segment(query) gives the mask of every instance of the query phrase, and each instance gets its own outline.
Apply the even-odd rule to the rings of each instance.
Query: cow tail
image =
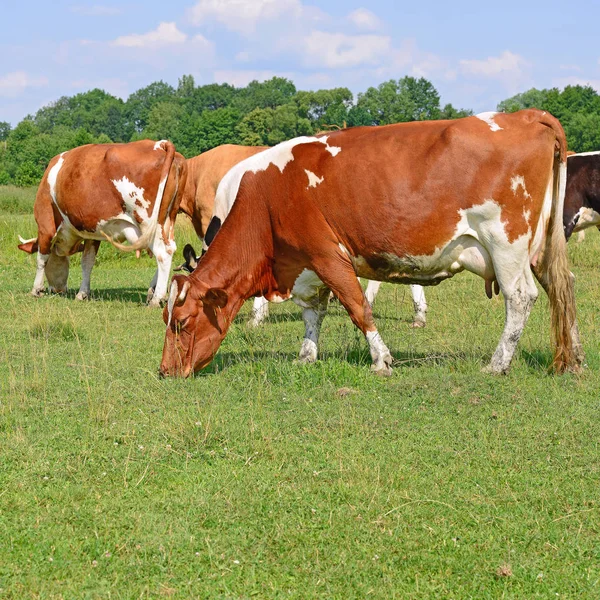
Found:
[[[158,224],[158,220],[163,199],[165,188],[175,154],[175,148],[172,142],[165,140],[157,143],[166,151],[166,157],[163,166],[151,217],[150,224],[146,230],[138,239],[134,244],[122,244],[117,242],[109,236],[105,234],[102,234],[117,248],[124,251],[135,251],[148,248],[155,237]]]
[[[576,370],[583,358],[578,338],[576,319],[576,310],[574,290],[574,277],[569,268],[566,243],[563,227],[563,212],[566,188],[567,168],[567,145],[564,131],[558,120],[545,112],[540,119],[543,124],[551,128],[556,136],[556,148],[553,166],[553,178],[551,211],[545,238],[545,246],[543,250],[539,272],[540,279],[548,294],[551,311],[552,338],[554,349],[552,368],[559,373]]]

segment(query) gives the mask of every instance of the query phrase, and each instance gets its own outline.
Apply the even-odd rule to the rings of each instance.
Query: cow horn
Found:
[[[182,289],[177,298],[177,302],[178,304],[182,304],[185,300],[187,296],[187,294],[190,288],[190,283],[189,281],[185,281],[183,285]]]
[[[168,316],[169,314],[168,320],[167,327],[170,327],[174,305],[178,295],[178,285],[176,280],[173,280],[171,286],[168,300],[167,304]]]

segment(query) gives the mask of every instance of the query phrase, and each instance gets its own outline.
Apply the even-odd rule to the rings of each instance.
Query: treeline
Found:
[[[161,81],[153,83],[135,92],[125,101],[98,89],[68,97],[63,97],[23,120],[13,130],[5,121],[0,123],[0,184],[33,185],[38,183],[50,159],[58,153],[83,144],[98,142],[125,142],[145,138],[171,140],[187,158],[224,143],[251,145],[273,145],[290,138],[331,128],[462,117],[473,113],[469,110],[457,109],[450,104],[441,107],[439,94],[431,82],[423,78],[406,77],[388,81],[355,96],[346,87],[302,92],[288,79],[276,77],[264,82],[254,81],[241,89],[225,84],[196,85],[191,75],[181,77],[177,89]],[[572,86],[563,90],[531,90],[499,103],[499,110],[513,111],[523,107],[536,106],[554,113],[565,125],[571,149],[582,151],[600,148],[600,96],[590,87]]]

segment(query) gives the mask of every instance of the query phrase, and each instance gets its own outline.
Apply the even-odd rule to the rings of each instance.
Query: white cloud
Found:
[[[524,67],[528,65],[527,61],[520,56],[509,51],[505,51],[498,57],[489,57],[484,60],[461,60],[460,63],[462,72],[466,74],[494,78],[502,78],[513,75],[519,77],[522,73]]]
[[[120,8],[111,6],[99,5],[88,6],[82,5],[75,5],[71,7],[71,11],[78,14],[85,16],[115,16],[120,14],[123,12]]]
[[[373,31],[382,27],[382,21],[372,12],[364,8],[359,8],[348,14],[347,19],[354,25],[360,29]]]
[[[244,34],[252,33],[259,22],[276,20],[285,15],[290,18],[298,18],[304,13],[304,8],[300,0],[199,0],[190,11],[190,18],[193,25],[202,25],[208,20],[214,19],[229,29]]]
[[[119,37],[111,43],[116,46],[131,47],[153,47],[180,44],[185,43],[188,38],[187,34],[180,32],[174,22],[161,22],[158,27],[154,30],[144,34],[132,34]],[[202,38],[202,36],[195,36]]]
[[[350,35],[313,30],[304,40],[305,62],[327,68],[345,68],[357,66],[363,64],[377,64],[381,59],[392,51],[391,40],[390,36],[368,35]]]
[[[42,87],[48,85],[48,79],[45,77],[33,77],[23,71],[16,71],[0,77],[0,96],[12,98],[20,96],[27,88],[33,88]]]

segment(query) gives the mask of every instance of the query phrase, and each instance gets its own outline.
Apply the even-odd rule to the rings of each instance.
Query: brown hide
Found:
[[[226,144],[212,149],[186,161],[188,175],[179,210],[190,218],[197,234],[200,239],[204,239],[206,231],[212,217],[215,196],[218,185],[225,174],[235,165],[243,160],[264,150],[264,146],[251,147]]]

